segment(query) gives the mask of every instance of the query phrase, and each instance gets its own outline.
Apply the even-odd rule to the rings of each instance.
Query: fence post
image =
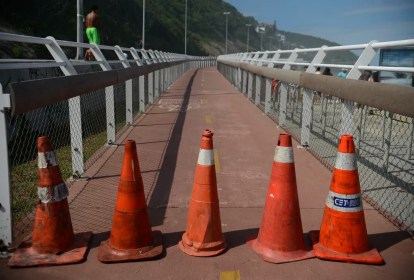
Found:
[[[145,84],[145,75],[141,75],[138,79],[139,87],[139,113],[143,113],[145,110],[145,92],[144,88]],[[136,49],[132,47],[131,48],[131,53],[136,62],[136,63],[139,67],[142,66],[141,60]]]
[[[109,86],[105,88],[106,117],[107,123],[107,144],[114,144],[116,136],[115,123],[115,117],[114,86]],[[96,60],[101,62],[100,66],[103,71],[107,71],[111,70],[111,67],[104,56],[99,48],[97,44],[92,44],[93,47],[91,49]]]
[[[377,41],[371,41],[366,47],[361,54],[356,62],[349,72],[346,78],[356,80],[360,78],[361,72],[358,68],[360,66],[364,66],[368,65],[376,54],[376,50],[371,45]],[[341,129],[341,135],[346,134],[353,134],[353,128],[354,102],[347,100],[343,101],[341,116],[342,114]]]
[[[80,103],[80,96],[68,99],[70,128],[71,146],[72,172],[73,176],[77,177],[81,176],[84,172],[83,151],[82,132],[82,119]],[[58,44],[56,40],[52,37],[47,37],[47,39],[51,40],[51,44],[45,44],[50,53],[57,62],[65,62],[65,65],[60,67],[65,76],[77,75],[77,72],[64,53]]]
[[[283,82],[280,87],[280,91],[281,99],[280,97],[279,120],[279,125],[282,126],[284,125],[286,121],[287,105],[287,85]],[[298,55],[295,49],[291,54],[282,68],[284,70],[290,70],[291,67],[289,63],[293,62],[297,59]]]
[[[7,246],[11,245],[12,241],[12,229],[13,227],[11,209],[11,195],[10,175],[11,171],[10,167],[8,149],[8,135],[6,110],[11,106],[9,94],[4,94],[2,86],[0,82],[0,154],[2,155],[2,159],[0,162],[0,246],[4,245]]]
[[[154,94],[153,99],[154,99],[153,101],[158,98],[159,94],[159,70],[155,70],[157,71],[154,71],[153,82],[153,88]],[[153,60],[154,64],[157,64],[159,61],[155,54],[153,50],[149,50],[149,53],[151,57]]]
[[[159,86],[160,91],[160,95],[162,95],[164,93],[165,89],[164,84],[165,68],[161,69],[160,69]],[[161,52],[157,52],[157,54],[161,62],[166,62],[164,54]]]
[[[248,74],[246,70],[242,70],[242,88],[241,92],[245,94],[247,94],[247,76]]]
[[[301,146],[309,146],[310,134],[312,118],[313,96],[313,90],[305,89],[303,97],[302,114],[301,138]],[[327,46],[322,46],[318,51],[311,63],[306,71],[308,73],[314,73],[316,70],[315,64],[318,64],[322,62],[326,55],[324,50]]]
[[[153,93],[154,95],[153,88],[153,72],[147,74],[147,82],[148,100],[148,104],[152,104],[154,99]],[[145,59],[146,63],[147,64],[149,65],[153,63],[151,60],[148,56],[146,51],[145,50],[141,50],[141,53]]]
[[[270,114],[271,96],[272,92],[271,85],[271,81],[270,79],[266,79],[265,82],[265,112],[266,114]]]
[[[252,99],[253,91],[253,80],[254,76],[253,74],[249,72],[248,75],[248,99]]]
[[[256,106],[259,105],[260,101],[260,97],[261,83],[261,76],[256,74],[255,77],[256,81],[255,94],[254,102]]]
[[[128,125],[132,125],[133,121],[133,107],[132,102],[133,104],[132,87],[132,79],[125,81],[125,85],[126,103],[126,109],[125,107],[126,113],[126,124]],[[131,66],[127,60],[123,52],[119,46],[115,46],[115,53],[116,53],[124,68],[130,68]]]

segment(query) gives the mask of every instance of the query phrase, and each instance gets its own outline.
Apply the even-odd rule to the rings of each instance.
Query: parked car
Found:
[[[381,83],[397,85],[406,86],[412,87],[412,74],[410,73],[403,73],[391,72],[381,71],[380,76],[380,81]]]

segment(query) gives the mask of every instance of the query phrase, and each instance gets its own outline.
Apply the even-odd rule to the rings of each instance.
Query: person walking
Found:
[[[86,17],[86,34],[88,38],[90,44],[93,43],[100,45],[101,43],[101,37],[104,33],[102,24],[101,23],[100,18],[98,15],[98,9],[99,9],[98,5],[92,5],[91,10]],[[87,49],[85,57],[88,60],[94,60],[94,57],[91,49]]]

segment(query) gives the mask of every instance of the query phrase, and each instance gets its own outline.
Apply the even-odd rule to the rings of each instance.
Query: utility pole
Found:
[[[273,36],[269,36],[270,41],[269,44],[269,50],[272,50],[272,40]]]
[[[260,50],[263,51],[262,43],[263,39],[263,32],[260,32],[261,36],[260,39],[261,37],[260,44]]]
[[[225,49],[225,54],[229,53],[226,51],[228,50],[227,45],[228,29],[228,15],[232,13],[229,12],[225,12],[223,13],[226,17],[226,33],[225,38],[226,36]]]
[[[77,42],[79,43],[83,43],[83,0],[77,0]],[[82,59],[83,57],[83,52],[81,47],[79,47],[77,48],[76,59]]]
[[[187,53],[187,0],[185,0],[185,56]]]
[[[251,25],[252,24],[246,24],[247,28],[247,52],[249,52],[249,29]]]
[[[142,22],[142,49],[145,49],[145,0],[143,0],[143,12],[142,19],[143,17]]]

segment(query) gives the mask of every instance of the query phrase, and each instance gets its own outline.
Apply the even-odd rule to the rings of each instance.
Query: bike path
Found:
[[[246,239],[257,234],[260,224],[278,135],[285,132],[240,93],[213,67],[189,71],[174,83],[152,106],[118,137],[117,144],[111,147],[85,174],[85,178],[70,188],[70,210],[75,231],[92,230],[94,235],[86,261],[80,264],[55,267],[47,267],[12,270],[5,267],[5,261],[1,261],[0,274],[2,279],[207,279],[414,279],[414,242],[404,233],[400,231],[368,204],[364,203],[367,226],[370,241],[381,253],[386,263],[383,267],[325,261],[313,259],[277,265],[265,262],[244,243]],[[102,264],[96,258],[100,242],[108,238],[111,227],[122,161],[123,143],[127,139],[136,140],[139,159],[152,226],[163,232],[165,250],[161,258],[149,261],[114,264]],[[181,252],[177,245],[185,228],[202,131],[207,128],[214,133],[214,145],[222,228],[229,247],[222,255],[207,258],[191,257]],[[302,222],[304,232],[319,229],[332,174],[305,149],[300,149],[294,140],[294,155]]]

